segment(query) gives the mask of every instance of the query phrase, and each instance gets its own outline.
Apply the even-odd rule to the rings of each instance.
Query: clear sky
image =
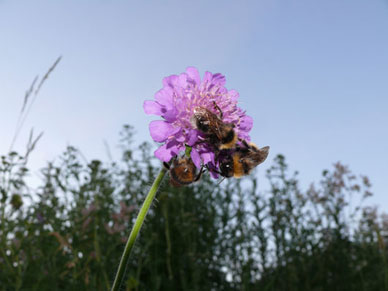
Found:
[[[154,118],[143,113],[142,104],[145,99],[152,99],[155,92],[161,88],[161,81],[164,76],[183,72],[187,66],[196,66],[202,74],[207,70],[226,74],[228,88],[239,90],[240,104],[255,121],[251,137],[260,146],[271,145],[271,160],[278,152],[285,155],[292,169],[299,171],[303,187],[319,179],[322,170],[341,160],[356,173],[368,175],[371,179],[375,196],[372,201],[388,211],[388,0],[327,0],[181,1],[70,1],[36,1],[0,0],[0,153],[6,153],[12,138],[24,94],[37,73],[42,75],[59,55],[63,56],[61,63],[45,84],[29,116],[15,148],[19,150],[24,149],[29,129],[33,126],[36,131],[44,131],[44,136],[33,155],[30,165],[36,170],[47,161],[54,158],[69,144],[79,147],[88,159],[106,157],[103,140],[107,140],[113,150],[118,140],[118,133],[124,123],[135,125],[138,141],[150,140],[147,124]],[[266,162],[258,171],[261,176],[270,163]]]

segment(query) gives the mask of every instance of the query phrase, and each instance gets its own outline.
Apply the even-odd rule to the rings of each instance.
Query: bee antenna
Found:
[[[201,177],[204,172],[205,172],[204,167],[205,166],[202,166],[200,171],[196,178],[195,178],[194,182],[198,181]]]

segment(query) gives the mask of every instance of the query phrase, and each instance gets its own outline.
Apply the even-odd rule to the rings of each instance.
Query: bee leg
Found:
[[[164,162],[163,161],[163,166],[168,170],[170,170],[170,165],[168,163]]]
[[[223,177],[217,184],[217,186],[221,183],[227,178],[225,177]]]
[[[221,172],[217,171],[219,170],[213,169],[212,170],[212,171],[222,176]],[[205,166],[208,171],[210,172],[210,170],[208,166],[207,165]]]
[[[177,156],[175,156],[167,163],[168,162],[163,162],[163,166],[168,170],[170,170],[171,166],[172,162],[173,164],[175,160],[176,162]]]
[[[196,178],[195,178],[194,182],[198,181],[201,177],[204,172],[203,166],[202,166],[200,171]]]
[[[239,139],[246,148],[249,148],[249,145],[246,140],[240,139]]]
[[[220,112],[220,116],[219,116],[222,121],[223,116],[223,112],[222,111],[215,101],[213,101],[215,108]]]

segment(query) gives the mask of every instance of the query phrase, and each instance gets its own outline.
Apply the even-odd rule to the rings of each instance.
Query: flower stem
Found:
[[[159,187],[163,179],[166,172],[166,168],[162,167],[158,175],[150,189],[150,190],[141,208],[134,225],[130,234],[123,253],[116,275],[114,282],[112,286],[111,291],[118,291],[122,283],[126,269],[127,264],[134,244],[136,240],[138,234],[141,228],[146,215],[149,209]]]

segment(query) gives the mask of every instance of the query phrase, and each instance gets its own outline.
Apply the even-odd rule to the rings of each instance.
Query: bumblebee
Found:
[[[215,102],[214,104],[216,109],[220,111],[220,116],[203,107],[198,107],[194,109],[194,113],[192,119],[193,126],[204,134],[206,138],[206,141],[213,145],[217,150],[230,149],[234,147],[237,140],[237,136],[234,130],[234,124],[228,123],[224,123],[222,120],[222,111]]]
[[[226,178],[232,177],[239,178],[243,176],[247,175],[257,166],[265,161],[268,156],[270,147],[266,146],[262,148],[258,148],[255,144],[251,143],[248,144],[246,141],[242,141],[243,147],[237,146],[235,150],[230,154],[225,154],[223,158],[220,161],[220,175]]]
[[[174,159],[171,166],[165,162],[164,165],[169,171],[170,177],[170,184],[176,187],[185,186],[183,185],[188,185],[199,180],[203,172],[202,168],[197,175],[197,169],[191,158],[186,156]]]

